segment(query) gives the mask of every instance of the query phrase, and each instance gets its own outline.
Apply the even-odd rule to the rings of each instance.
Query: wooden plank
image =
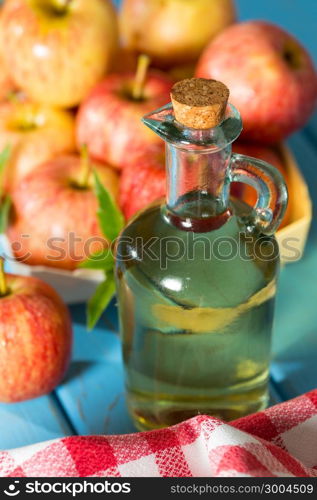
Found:
[[[72,431],[68,423],[53,396],[46,396],[33,400],[16,404],[0,404],[0,450],[14,448],[28,445],[43,441],[57,438],[72,434]]]
[[[269,402],[269,406],[273,406],[278,404],[284,401],[284,400],[279,392],[278,388],[275,384],[273,380],[271,380],[269,386],[270,398]]]
[[[274,360],[271,371],[273,379],[284,399],[288,399],[309,390],[317,387],[317,371],[316,367],[317,351],[317,219],[315,214],[309,239],[304,258],[299,262],[288,266],[282,270],[277,303],[275,336],[274,337]],[[317,152],[303,134],[298,134],[290,140],[291,147],[307,180],[313,200],[317,201],[317,178],[316,174],[317,162]]]
[[[114,300],[93,332],[87,332],[85,325],[85,319],[84,306],[78,306],[72,307],[72,313],[75,326],[75,340],[73,362],[67,378],[63,384],[57,389],[56,393],[71,421],[73,426],[78,434],[110,434],[127,433],[135,431],[126,410],[124,396],[123,368],[122,364],[120,342],[117,332],[117,318]]]

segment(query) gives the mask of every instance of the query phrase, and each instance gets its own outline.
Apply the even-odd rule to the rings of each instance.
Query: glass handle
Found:
[[[235,153],[232,154],[231,169],[231,182],[240,182],[245,183],[255,188],[258,194],[258,198],[254,210],[255,211],[254,226],[263,233],[269,235],[273,234],[278,228],[286,211],[288,199],[288,191],[284,180],[280,172],[273,166],[261,160]]]

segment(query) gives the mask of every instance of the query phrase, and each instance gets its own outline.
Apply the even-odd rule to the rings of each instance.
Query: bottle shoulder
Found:
[[[278,245],[275,238],[256,234],[248,234],[246,230],[245,214],[237,203],[233,202],[231,216],[225,224],[216,230],[202,233],[180,230],[169,223],[164,216],[164,206],[157,204],[149,207],[132,220],[122,233],[118,241],[116,265],[117,273],[133,283],[146,289],[150,282],[157,289],[185,304],[189,300],[203,304],[213,297],[212,301],[215,306],[222,306],[229,303],[244,300],[275,280],[279,266],[279,254]]]
[[[264,244],[276,241],[275,235],[267,236],[255,231],[251,233],[248,229],[252,216],[252,208],[245,203],[231,197],[230,204],[230,216],[223,219],[223,223],[214,225],[210,230],[204,230],[200,231],[186,230],[178,225],[173,224],[170,218],[166,216],[167,211],[165,205],[160,202],[156,202],[140,212],[133,217],[122,232],[119,241],[120,245],[126,238],[147,238],[159,237],[160,239],[173,237],[188,240],[201,237],[211,241],[226,237],[243,241],[247,238],[248,241],[256,242],[258,240]],[[201,225],[206,228],[206,223]]]

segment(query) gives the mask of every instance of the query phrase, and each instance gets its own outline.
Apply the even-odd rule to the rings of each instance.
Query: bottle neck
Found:
[[[230,189],[229,168],[231,153],[231,144],[220,150],[212,149],[203,151],[199,150],[190,150],[167,143],[166,148],[167,174],[167,208],[174,215],[186,219],[204,219],[221,215],[228,210]]]

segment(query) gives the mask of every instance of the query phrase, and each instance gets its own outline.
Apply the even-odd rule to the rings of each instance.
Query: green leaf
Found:
[[[0,170],[1,174],[8,161],[11,153],[11,148],[8,146],[6,146],[0,153]]]
[[[99,207],[97,213],[101,229],[108,240],[113,241],[119,234],[121,230],[124,226],[124,218],[118,207],[110,194],[103,185],[100,180],[96,171],[94,171],[95,187],[95,192],[99,202]]]
[[[93,329],[97,322],[108,305],[115,292],[115,284],[113,272],[109,272],[106,277],[106,280],[99,285],[96,290],[94,295],[91,298],[88,303],[87,310],[87,325],[89,330]]]
[[[7,165],[8,161],[10,157],[11,152],[11,148],[8,146],[6,146],[0,153],[0,196],[2,196],[3,190],[3,180],[5,169]]]
[[[86,260],[79,265],[80,268],[97,270],[101,270],[108,271],[113,269],[114,265],[114,257],[110,248],[94,253]]]
[[[87,324],[89,331],[93,328],[108,305],[115,292],[115,282],[113,270],[114,264],[114,258],[110,250],[107,249],[96,253],[91,256],[79,266],[88,269],[97,269],[105,271],[105,281],[98,286],[94,294],[88,303],[87,310]],[[101,228],[105,237],[112,242],[116,239],[124,225],[125,221],[123,216],[112,197],[101,182],[96,171],[94,171],[95,189],[95,193],[98,199],[99,205],[97,214]]]
[[[12,203],[10,196],[6,195],[3,199],[0,206],[0,234],[2,234],[6,232],[8,226],[10,214]]]

